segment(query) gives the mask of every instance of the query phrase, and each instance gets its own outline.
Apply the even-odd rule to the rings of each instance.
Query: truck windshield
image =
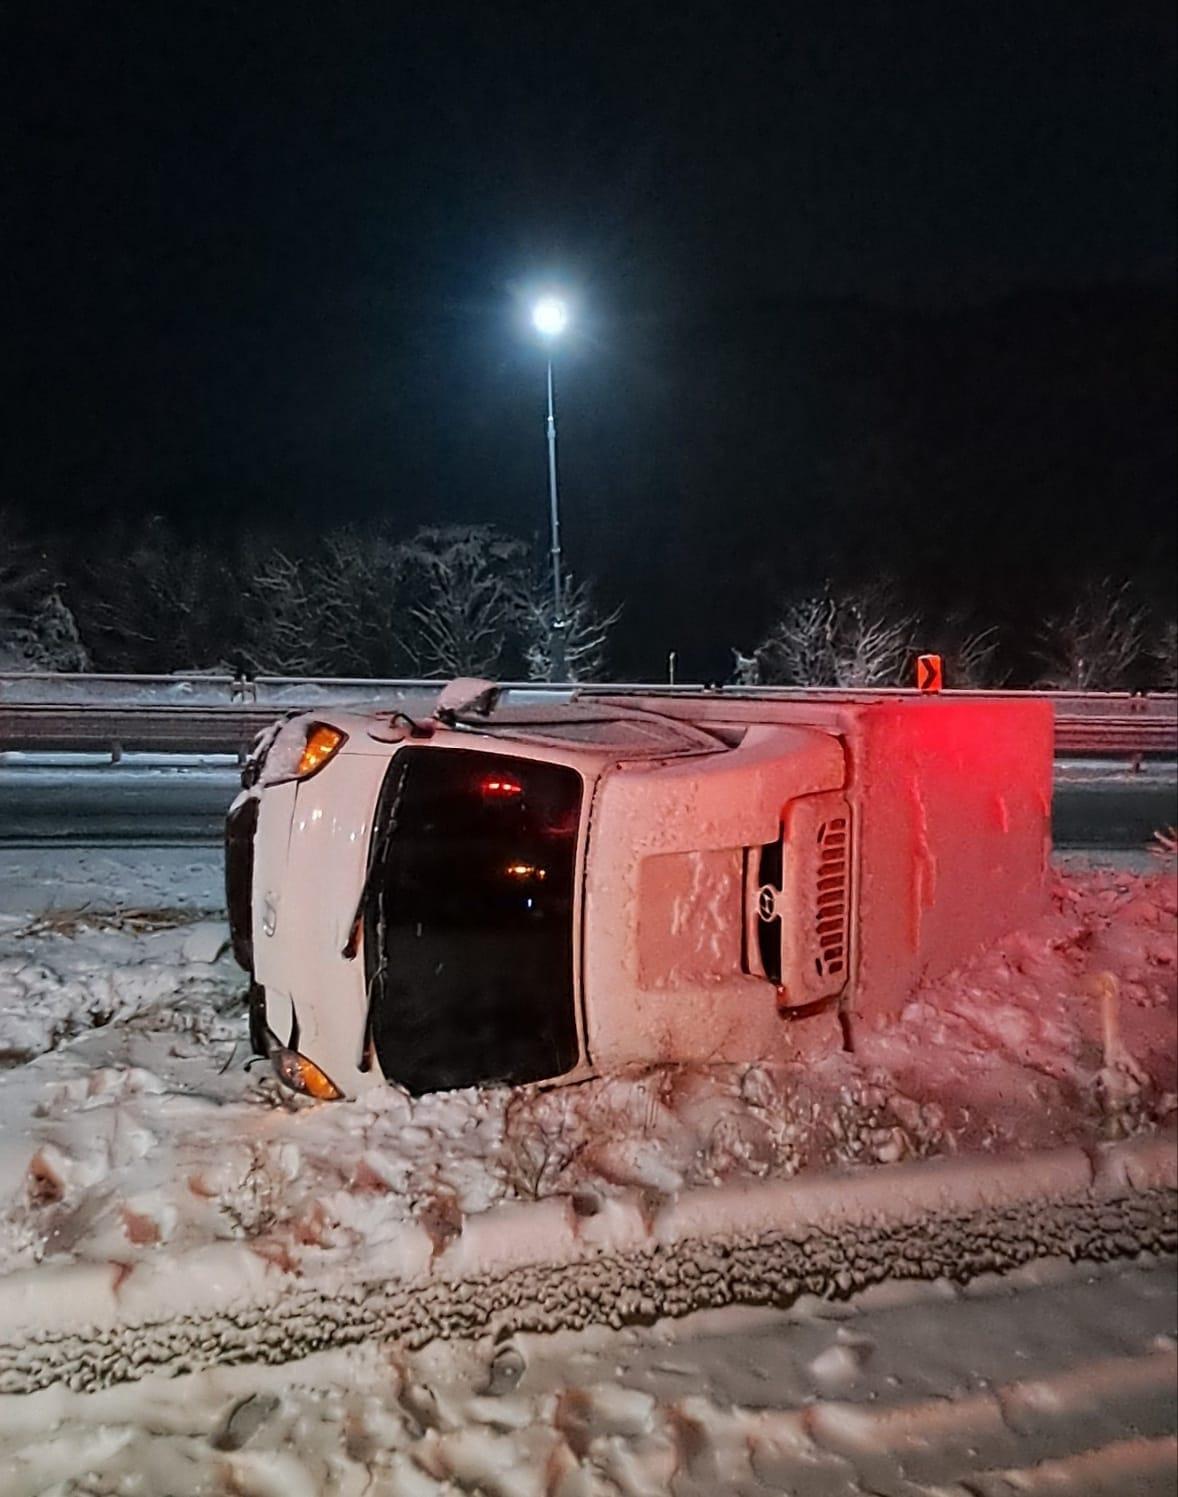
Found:
[[[415,1093],[499,1081],[517,1083],[554,1077],[571,1069],[577,1058],[573,962],[573,912],[582,780],[569,766],[477,751],[409,746],[398,751],[387,774],[375,818],[364,946],[373,1042],[384,1074]]]

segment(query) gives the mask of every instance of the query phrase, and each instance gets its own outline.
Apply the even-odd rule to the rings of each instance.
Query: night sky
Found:
[[[788,590],[888,575],[933,607],[963,605],[1016,624],[1085,577],[1115,570],[1156,594],[1172,585],[1174,558],[1175,33],[1172,4],[1141,0],[1009,4],[547,5],[245,4],[39,1],[4,5],[3,281],[9,369],[4,498],[78,542],[117,519],[159,513],[204,536],[248,524],[284,534],[385,517],[393,527],[487,520],[542,542],[545,516],[542,355],[526,330],[526,299],[541,286],[567,290],[578,319],[557,366],[564,513],[569,564],[626,607],[615,662],[626,675],[658,673],[673,646],[699,674],[723,668],[730,644],[750,644]]]

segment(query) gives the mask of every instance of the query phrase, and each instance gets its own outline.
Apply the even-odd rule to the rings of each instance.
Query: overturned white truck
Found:
[[[521,705],[477,683],[444,691],[429,716],[332,710],[276,724],[252,755],[227,825],[227,888],[235,952],[251,977],[251,1040],[289,1086],[318,1098],[348,1096],[385,1079],[416,1093],[479,1084],[571,1081],[635,1064],[795,1059],[853,1043],[857,1027],[896,1017],[912,989],[1042,909],[1050,845],[1053,713],[1044,703],[909,697],[847,699],[705,692],[616,697],[601,693]]]

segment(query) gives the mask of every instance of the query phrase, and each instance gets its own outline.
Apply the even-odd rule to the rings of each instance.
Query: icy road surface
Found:
[[[747,1497],[768,1493],[810,1497],[993,1497],[1014,1493],[1083,1497],[1171,1497],[1175,1485],[1176,1287],[1172,1260],[1100,1269],[1044,1263],[1003,1279],[979,1280],[965,1292],[938,1285],[875,1289],[845,1304],[801,1303],[788,1312],[725,1309],[647,1328],[435,1344],[413,1355],[375,1343],[277,1368],[224,1368],[81,1395],[57,1388],[29,1396],[0,1398],[0,1490],[10,1497],[38,1494],[235,1494],[239,1497],[401,1497],[467,1493],[496,1497]]]
[[[58,842],[76,847],[118,844],[220,844],[226,808],[239,787],[239,766],[232,756],[131,753],[115,763],[101,754],[33,754],[0,750],[0,845]],[[1056,846],[1133,847],[1146,842],[1156,827],[1174,820],[1177,769],[1170,761],[1148,761],[1136,772],[1115,761],[1056,761],[1053,817]]]

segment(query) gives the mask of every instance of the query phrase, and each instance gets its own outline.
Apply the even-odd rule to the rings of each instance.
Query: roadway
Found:
[[[107,755],[0,753],[0,843],[96,846],[125,844],[167,846],[214,844],[221,840],[224,813],[239,784],[237,762],[227,756],[129,755],[113,764]],[[1053,812],[1056,845],[1065,848],[1139,849],[1159,829],[1178,822],[1178,767],[1171,761],[1147,762],[1139,772],[1111,761],[1058,761]]]

